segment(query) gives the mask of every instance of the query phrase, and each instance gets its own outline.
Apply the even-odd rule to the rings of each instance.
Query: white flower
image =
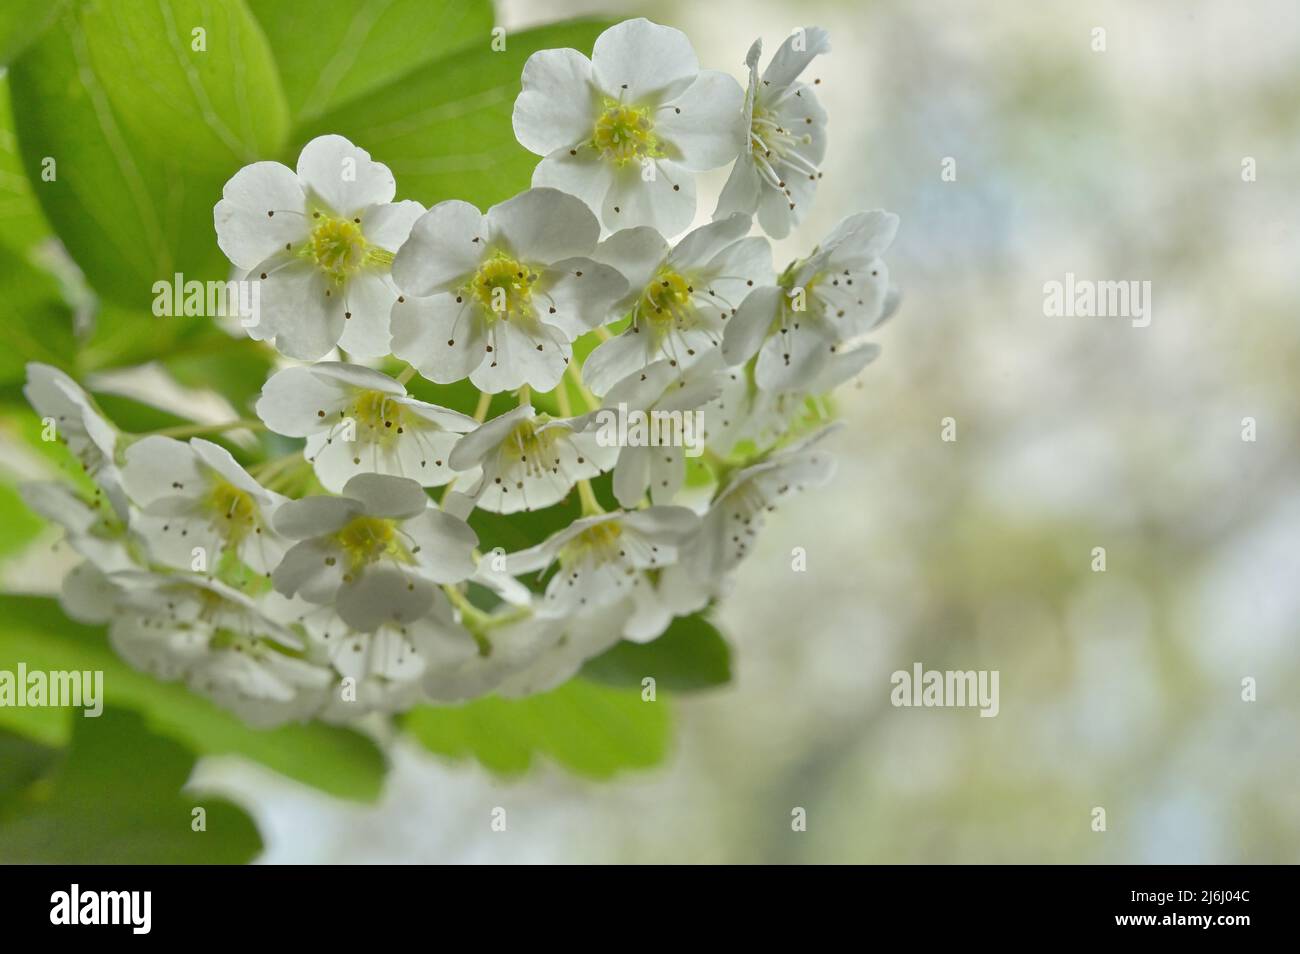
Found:
[[[615,233],[598,246],[594,257],[617,268],[628,280],[629,290],[615,306],[616,315],[631,315],[631,322],[622,333],[598,345],[583,365],[583,382],[597,394],[604,394],[613,384],[661,358],[682,369],[722,343],[726,322],[751,290],[773,282],[771,251],[767,240],[759,236],[745,238],[751,224],[748,216],[738,214],[693,230],[670,249],[666,241],[651,228],[634,228]]]
[[[121,589],[113,580],[110,574],[106,573],[91,560],[87,559],[73,567],[64,575],[59,596],[60,606],[70,618],[88,624],[103,624],[109,622],[116,614],[122,594]]]
[[[830,51],[829,34],[819,27],[800,28],[783,43],[760,78],[757,67],[762,48],[761,39],[754,42],[745,60],[750,74],[744,109],[748,138],[720,196],[714,215],[717,219],[735,212],[756,213],[763,231],[774,238],[785,238],[810,205],[818,181],[822,176],[819,166],[825,156],[827,118],[810,85],[797,81],[800,74],[816,55]]]
[[[284,503],[276,513],[275,526],[280,533],[299,542],[289,549],[272,576],[276,590],[286,596],[297,595],[311,603],[334,603],[340,617],[355,629],[369,631],[386,622],[410,622],[428,613],[435,600],[435,584],[462,581],[476,570],[472,554],[478,538],[464,521],[431,507],[424,489],[412,479],[363,473],[349,480],[338,497],[316,496]]]
[[[307,439],[304,454],[313,464],[318,478],[327,489],[336,493],[355,475],[365,472],[412,478],[423,486],[441,486],[457,476],[447,460],[452,447],[461,435],[478,426],[472,417],[409,397],[404,387],[392,378],[377,371],[351,364],[324,362],[315,365],[282,369],[268,380],[256,405],[257,414],[274,433]]]
[[[531,189],[483,212],[463,201],[441,202],[418,220],[394,262],[392,274],[405,295],[392,308],[393,353],[415,365],[427,379],[446,384],[468,377],[482,391],[512,390],[525,384],[549,392],[561,379],[572,353],[571,341],[605,321],[609,306],[627,287],[618,271],[589,259],[599,235],[599,224],[580,200],[552,189]]]
[[[643,510],[602,514],[583,518],[534,547],[507,555],[508,570],[516,574],[545,569],[558,561],[559,569],[549,581],[538,615],[570,619],[627,601],[630,612],[620,632],[628,638],[644,642],[660,634],[674,615],[655,593],[648,571],[660,570],[678,561],[680,547],[699,523],[697,515],[684,507],[653,506]]]
[[[214,212],[218,244],[246,281],[258,282],[258,310],[248,331],[255,340],[272,340],[283,354],[303,360],[317,360],[337,345],[354,355],[374,357],[389,353],[389,314],[398,294],[389,273],[394,256],[424,208],[415,201],[392,202],[396,189],[391,171],[341,136],[329,135],[310,140],[299,155],[296,172],[279,163],[264,160],[244,167],[227,182]]]
[[[282,557],[287,543],[271,529],[272,514],[287,498],[261,487],[223,447],[196,437],[187,443],[154,434],[128,446],[122,476],[126,492],[142,512],[132,526],[147,543],[153,558],[171,567],[215,573],[220,556],[229,548],[255,572],[269,574]],[[195,566],[196,556],[201,556],[202,566]]]
[[[689,539],[682,547],[682,556],[677,564],[666,568],[659,581],[658,593],[673,613],[679,615],[698,610],[717,594],[724,578],[747,554],[764,521],[765,513],[774,509],[781,500],[794,493],[824,485],[834,473],[834,457],[814,446],[837,427],[831,425],[798,442],[771,454],[761,461],[736,473],[717,496]]]
[[[554,418],[538,413],[529,405],[523,405],[488,421],[461,439],[452,452],[450,459],[453,467],[464,471],[481,466],[482,474],[477,484],[467,492],[476,506],[489,512],[506,513],[539,509],[557,503],[566,496],[578,480],[593,477],[611,468],[617,456],[617,449],[600,445],[594,432],[587,431],[588,417]]]
[[[108,633],[113,646],[130,664],[164,680],[184,679],[191,689],[209,697],[253,724],[267,726],[309,717],[320,708],[333,677],[330,670],[300,657],[301,642],[292,631],[267,617],[251,599],[216,581],[176,574],[166,577],[137,572],[113,575],[122,595]]]
[[[774,287],[756,289],[745,300],[728,326],[723,346],[724,361],[739,365],[758,352],[755,381],[761,389],[776,391],[796,390],[817,376],[841,344],[872,329],[892,312],[887,267],[879,258],[892,242],[898,225],[898,216],[877,210],[848,216],[808,258],[792,264]]]
[[[660,428],[655,437],[673,437],[669,423],[656,424],[652,422],[683,422],[676,436],[686,439],[685,415],[696,411],[717,398],[727,377],[719,367],[717,353],[713,352],[683,375],[667,361],[660,360],[629,376],[608,391],[602,409],[592,416],[598,423],[603,421],[602,415],[643,413],[646,425]],[[683,484],[685,447],[681,444],[634,444],[619,447],[613,482],[614,495],[624,508],[635,508],[649,489],[653,503],[669,503]],[[703,442],[708,431],[691,432],[693,439]],[[604,431],[598,429],[597,436],[603,440]],[[707,413],[700,411],[701,421]]]
[[[24,483],[19,486],[19,492],[27,506],[47,519],[63,527],[70,547],[103,572],[112,572],[134,568],[137,564],[132,555],[125,525],[112,508],[101,507],[85,501],[70,486],[57,482],[42,481]]]
[[[507,675],[495,689],[498,695],[509,698],[523,697],[549,691],[562,685],[578,673],[586,661],[602,653],[620,641],[633,607],[631,601],[625,600],[568,620],[542,620],[552,624],[561,636],[539,653],[531,663]]]
[[[428,668],[421,680],[421,689],[426,698],[435,702],[448,703],[466,701],[497,690],[506,679],[533,666],[541,656],[563,638],[564,626],[561,620],[529,616],[492,629],[490,640],[490,651],[466,657],[452,664]]]
[[[37,413],[53,422],[56,439],[65,444],[98,488],[96,495],[101,491],[119,517],[125,521],[128,514],[127,500],[120,483],[120,476],[115,459],[117,432],[100,414],[82,388],[65,373],[49,365],[33,362],[26,366],[27,378],[23,393]]]
[[[437,597],[429,613],[413,621],[384,623],[373,632],[359,631],[348,625],[328,606],[318,606],[270,592],[263,599],[269,615],[283,622],[300,627],[305,636],[307,660],[331,667],[339,677],[321,717],[338,721],[352,721],[371,711],[394,712],[407,709],[419,701],[422,680],[428,673],[454,671],[479,653],[473,637],[457,623],[447,600]]]
[[[761,449],[777,443],[808,411],[807,398],[831,393],[858,373],[881,353],[880,346],[869,341],[837,346],[816,375],[787,390],[761,390],[742,367],[725,371],[722,392],[702,409],[706,444],[720,454],[727,454],[742,440],[751,440]]]
[[[521,92],[514,105],[513,128],[521,145],[544,158],[533,171],[533,186],[553,186],[579,197],[598,213],[609,231],[644,225],[671,236],[688,227],[697,209],[693,173],[724,165],[739,153],[744,143],[743,92],[733,78],[717,71],[702,71],[688,38],[682,32],[637,18],[610,27],[596,39],[590,60],[573,48],[534,52],[524,66]]]

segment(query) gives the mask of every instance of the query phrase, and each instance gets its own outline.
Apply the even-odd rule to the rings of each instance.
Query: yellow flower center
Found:
[[[498,251],[481,264],[470,281],[467,290],[470,296],[479,302],[488,318],[529,319],[535,315],[532,300],[532,285],[537,279],[537,272],[526,264],[520,262],[503,252]]]
[[[593,147],[602,157],[622,166],[632,160],[638,160],[643,157],[658,158],[664,155],[654,131],[654,125],[648,107],[637,107],[626,105],[607,99],[602,113],[595,123],[591,143]]]
[[[619,541],[623,533],[621,521],[616,518],[596,523],[582,531],[562,547],[559,553],[559,560],[562,568],[582,563],[591,558],[598,562],[612,562],[622,555]]]
[[[224,539],[231,544],[239,544],[258,524],[258,506],[249,493],[224,480],[218,480],[209,492],[206,504],[215,526]]]
[[[399,562],[412,563],[412,557],[400,538],[395,520],[361,515],[352,520],[335,534],[335,540],[346,553],[351,571],[355,571],[384,557],[389,557]]]
[[[395,442],[399,434],[405,433],[407,422],[402,405],[394,401],[391,393],[375,390],[365,390],[357,393],[352,409],[351,415],[357,426],[359,433],[365,440],[387,444]]]
[[[357,219],[338,218],[318,211],[315,215],[316,223],[302,252],[339,284],[362,267],[375,265],[390,266],[395,255],[388,250],[368,244]]]
[[[644,288],[638,303],[637,316],[649,320],[656,331],[666,331],[673,325],[688,321],[694,314],[692,299],[694,292],[693,286],[682,274],[669,270],[664,270],[654,277]]]
[[[502,444],[501,453],[509,461],[508,466],[524,466],[530,474],[537,475],[556,466],[557,458],[553,448],[562,431],[556,428],[540,429],[549,419],[548,415],[542,414],[530,420],[521,421]]]

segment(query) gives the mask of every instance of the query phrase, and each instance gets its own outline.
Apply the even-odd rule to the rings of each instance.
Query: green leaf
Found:
[[[73,717],[73,738],[65,760],[48,779],[5,804],[5,824],[0,829],[0,860],[6,863],[153,864],[203,863],[230,864],[250,862],[262,849],[262,841],[253,822],[243,810],[222,798],[182,792],[194,765],[195,755],[174,741],[149,732],[139,715],[107,708],[98,718]],[[193,831],[193,809],[203,808],[205,830]]]
[[[8,558],[19,552],[38,534],[44,525],[44,521],[33,513],[22,500],[13,484],[6,480],[0,482],[0,525],[5,529],[0,536],[0,560]]]
[[[0,66],[6,65],[49,26],[55,16],[67,0],[7,0],[0,8]]]
[[[0,816],[2,816],[7,803],[49,772],[55,766],[58,756],[57,750],[33,742],[22,735],[0,730]]]
[[[102,627],[84,626],[65,617],[53,599],[8,595],[0,597],[0,659],[26,662],[29,669],[104,671],[104,695],[110,704],[142,711],[152,730],[190,746],[199,754],[238,754],[257,761],[289,777],[344,798],[368,800],[378,797],[385,770],[385,757],[371,739],[352,730],[315,723],[257,730],[177,683],[164,683],[129,667],[110,649]],[[67,741],[66,710],[0,707],[0,723],[48,744],[59,745]]]
[[[663,635],[649,643],[641,644],[623,641],[586,663],[582,671],[584,677],[609,685],[640,688],[642,679],[653,676],[658,689],[681,692],[711,688],[727,684],[731,680],[730,649],[722,635],[708,620],[698,615],[676,618]]]
[[[23,169],[15,133],[11,107],[8,75],[0,75],[0,243],[25,257],[32,248],[49,235],[49,228]]]
[[[511,34],[505,51],[493,52],[486,36],[479,45],[422,66],[388,84],[296,128],[292,154],[314,136],[334,132],[345,136],[391,168],[397,180],[399,198],[413,198],[427,205],[456,197],[485,208],[529,187],[533,168],[540,159],[516,143],[511,118],[524,62],[535,50],[570,46],[589,53],[595,38],[610,24],[606,21],[575,20]]]
[[[28,361],[37,360],[71,370],[75,360],[72,311],[63,300],[57,281],[51,275],[0,244],[0,288],[5,291],[0,297],[0,383],[20,382],[26,378],[25,366]]]
[[[228,268],[215,242],[212,215],[225,181],[245,162],[278,154],[288,116],[268,48],[252,18],[237,0],[185,0],[175,3],[108,4],[102,0],[82,0],[61,13],[54,24],[11,65],[10,83],[15,124],[26,174],[49,222],[99,295],[140,308],[151,303],[153,283],[182,272],[188,280],[224,279]],[[191,29],[207,28],[208,52],[193,51]]]
[[[310,4],[297,0],[249,0],[249,7],[262,26],[274,52],[291,115],[300,123],[382,86],[414,68],[437,59],[476,40],[487,45],[493,23],[492,4],[486,0],[362,0],[346,3]]]
[[[407,714],[404,725],[431,752],[459,759],[471,757],[501,776],[525,773],[538,755],[547,757],[577,775],[603,779],[623,770],[650,767],[664,760],[670,739],[670,714],[664,701],[643,702],[640,694],[575,679],[551,692],[523,699],[484,698],[459,707],[419,708]]]

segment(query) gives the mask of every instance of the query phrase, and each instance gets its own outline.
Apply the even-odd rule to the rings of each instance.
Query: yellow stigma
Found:
[[[342,283],[349,276],[365,266],[390,266],[395,255],[388,250],[368,244],[358,220],[333,217],[317,211],[314,215],[316,223],[302,252],[338,283]]]
[[[402,563],[412,562],[412,557],[402,542],[397,532],[395,520],[360,515],[352,520],[335,534],[335,539],[347,555],[351,571],[355,571],[384,557],[390,557]]]
[[[258,525],[258,508],[251,495],[245,491],[224,480],[218,480],[208,494],[206,504],[214,526],[220,534],[229,544],[237,545]]]
[[[676,271],[664,270],[654,277],[644,288],[638,304],[638,317],[648,319],[657,328],[665,328],[674,323],[678,323],[690,317],[694,310],[691,301],[694,289],[690,282]]]
[[[488,318],[528,319],[534,317],[534,307],[532,301],[532,284],[537,278],[537,271],[499,250],[481,264],[470,281],[467,291],[482,307]]]
[[[364,390],[358,392],[352,406],[352,416],[363,439],[374,442],[391,443],[396,440],[398,435],[404,433],[406,425],[402,405],[393,400],[394,396],[390,393],[376,390]]]
[[[629,106],[607,99],[602,113],[595,123],[591,143],[593,147],[602,157],[622,166],[631,160],[638,160],[643,157],[658,158],[664,155],[657,138],[648,108]]]
[[[612,562],[624,555],[618,542],[623,532],[621,521],[617,519],[609,519],[597,523],[583,530],[561,548],[558,556],[562,568],[581,563],[591,556],[597,562]]]

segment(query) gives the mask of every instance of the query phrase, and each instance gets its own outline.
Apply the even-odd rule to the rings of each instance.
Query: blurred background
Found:
[[[743,56],[757,35],[770,54],[794,26],[829,27],[834,51],[810,68],[831,118],[824,180],[808,220],[777,247],[779,265],[805,252],[849,210],[885,207],[903,220],[888,263],[905,296],[899,315],[878,334],[885,353],[839,396],[846,426],[835,436],[836,480],[776,512],[717,617],[734,648],[732,685],[674,700],[674,750],[660,767],[590,783],[544,763],[515,782],[399,744],[381,801],[364,806],[338,801],[242,760],[204,759],[197,778],[247,805],[263,833],[265,862],[1300,862],[1300,696],[1300,400],[1300,202],[1300,8],[1291,2],[1007,3],[945,2],[509,2],[498,17],[509,30],[583,13],[648,17],[686,31],[705,65],[743,77]],[[929,669],[999,670],[1000,714],[890,706],[890,674],[919,662]],[[1043,285],[1065,277],[1152,282],[1152,321],[1043,316]],[[726,171],[705,177],[703,221]],[[490,831],[495,806],[508,809],[508,832]],[[791,548],[807,550],[807,572],[791,572]],[[791,831],[793,808],[807,810],[807,832]],[[1258,701],[1242,701],[1244,677],[1257,680]],[[941,419],[955,419],[957,440],[941,441]],[[1093,547],[1106,548],[1106,572],[1093,572]],[[1093,808],[1105,808],[1107,831],[1092,831]],[[1256,420],[1257,441],[1242,441],[1245,417]],[[941,178],[945,158],[955,160],[956,181]]]

